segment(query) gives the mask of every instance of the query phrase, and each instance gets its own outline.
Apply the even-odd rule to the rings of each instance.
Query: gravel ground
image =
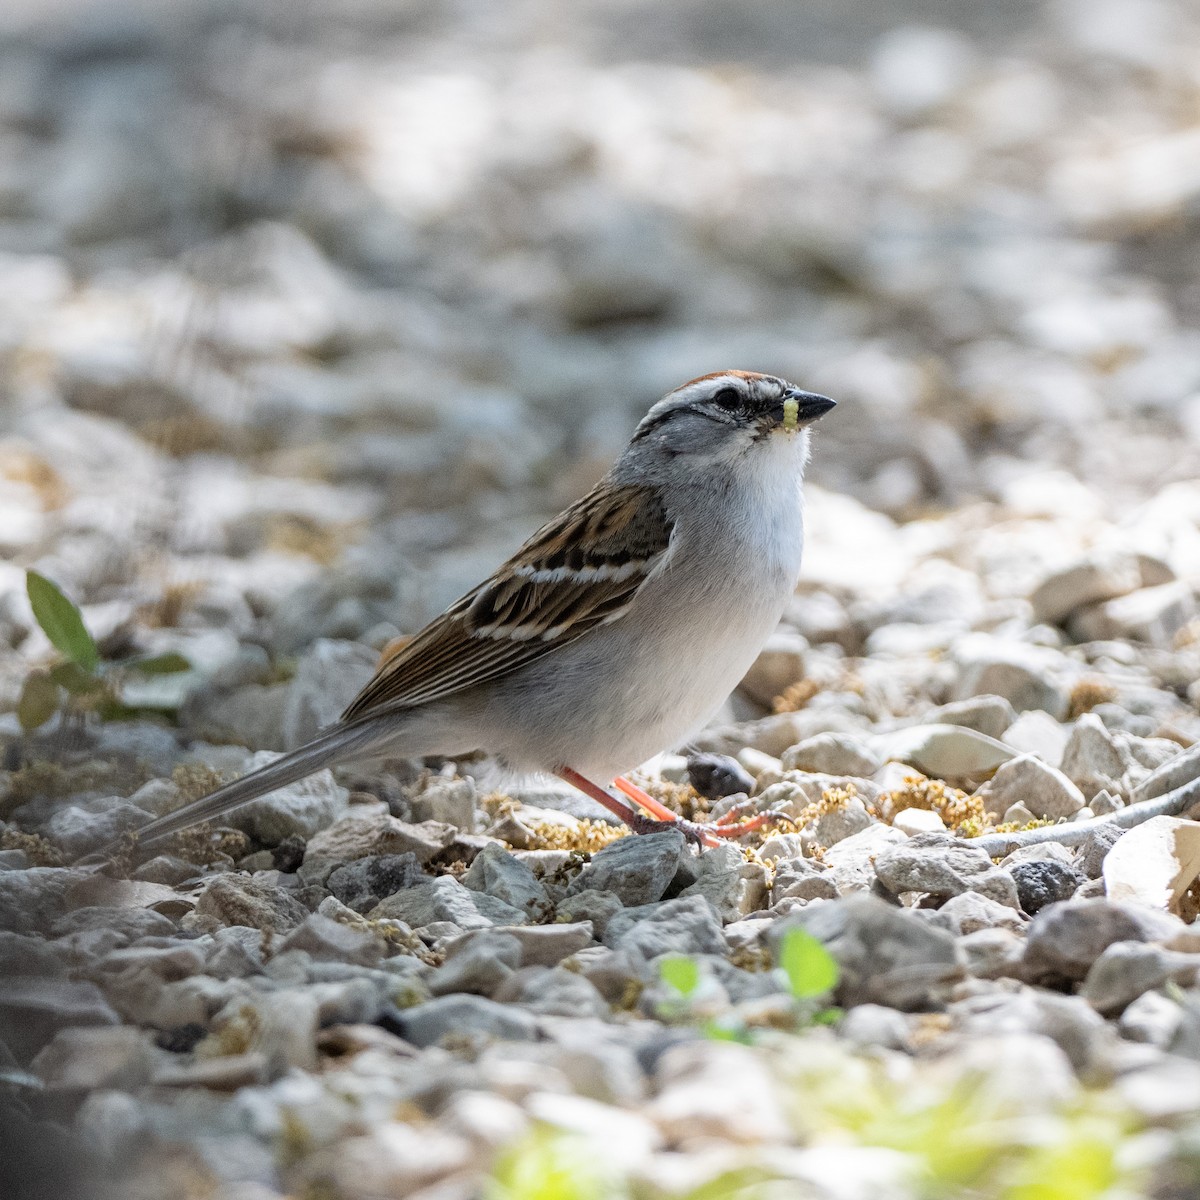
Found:
[[[804,1200],[1184,1200],[1200,1193],[1200,837],[1186,813],[1200,798],[1200,137],[1196,7],[1166,0],[978,6],[950,29],[942,4],[844,5],[588,2],[569,23],[551,3],[163,4],[7,5],[0,17],[0,1087],[7,1196],[342,1200],[793,1198]],[[624,838],[589,801],[543,781],[498,782],[485,759],[324,771],[112,878],[69,867],[75,855],[308,738],[343,707],[391,639],[417,629],[600,474],[656,395],[686,378],[729,366],[775,371],[842,402],[816,434],[804,576],[785,621],[713,729],[644,768],[642,783],[686,814],[770,808],[785,814],[777,829],[697,856],[675,832]],[[30,673],[55,661],[25,597],[25,568],[41,570],[81,604],[126,720],[74,712],[23,733],[16,710]],[[836,986],[810,996],[823,956],[797,969],[802,930],[838,964]],[[181,652],[191,670],[149,677],[120,662]]]

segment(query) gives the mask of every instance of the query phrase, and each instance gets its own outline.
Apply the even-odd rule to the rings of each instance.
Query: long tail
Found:
[[[200,823],[224,816],[275,790],[308,776],[323,768],[354,757],[364,757],[395,737],[395,719],[374,717],[345,725],[334,726],[303,746],[273,762],[135,830],[137,856],[142,858],[142,851],[159,845],[171,836]],[[107,862],[128,846],[127,835],[111,842],[80,860],[81,865]]]

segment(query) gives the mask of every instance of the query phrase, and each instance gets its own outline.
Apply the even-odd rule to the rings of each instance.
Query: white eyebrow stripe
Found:
[[[617,566],[603,563],[599,566],[542,568],[531,565],[524,565],[514,568],[512,574],[537,583],[574,582],[620,582],[645,572],[649,560],[639,559]]]

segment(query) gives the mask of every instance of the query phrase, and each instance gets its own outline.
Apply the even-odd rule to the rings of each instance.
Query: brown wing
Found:
[[[642,584],[662,561],[670,542],[672,525],[656,489],[603,483],[538,531],[489,580],[457,601],[389,659],[345,711],[342,720],[350,720],[381,708],[407,708],[435,700],[488,681],[546,655],[623,614]]]

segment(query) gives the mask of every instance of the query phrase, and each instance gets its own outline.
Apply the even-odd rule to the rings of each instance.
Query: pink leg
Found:
[[[556,772],[560,777],[605,807],[637,833],[653,832],[669,826],[674,825],[690,839],[702,844],[712,846],[719,844],[709,832],[682,820],[674,813],[653,801],[654,809],[668,813],[666,818],[658,820],[648,818],[574,770],[565,767]],[[628,788],[637,793],[645,794],[626,781],[622,781]]]

